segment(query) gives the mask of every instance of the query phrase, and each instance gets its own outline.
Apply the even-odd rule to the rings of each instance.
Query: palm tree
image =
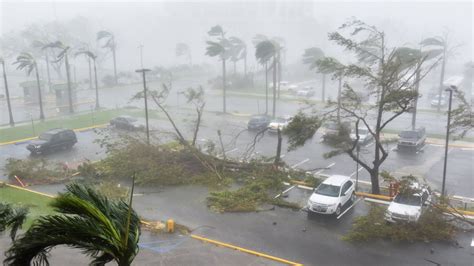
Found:
[[[342,80],[344,72],[344,67],[337,59],[330,57],[324,57],[322,58],[314,57],[315,62],[314,60],[311,64],[310,57],[303,57],[308,60],[303,62],[310,64],[310,69],[317,68],[319,73],[320,71],[323,75],[332,74],[334,78],[338,80],[338,86],[337,107],[338,105],[337,112],[337,122],[340,123],[341,98],[342,88]],[[309,51],[308,54],[312,54]]]
[[[85,55],[89,61],[89,63],[91,59],[93,63],[94,75],[95,84],[96,100],[96,107],[95,105],[96,110],[100,109],[99,99],[98,86],[98,82],[96,66],[96,60],[97,56],[92,52],[88,50],[84,49],[81,50],[75,53],[75,55],[76,57],[80,55]]]
[[[68,52],[70,48],[71,47],[67,46],[60,41],[56,41],[56,42],[49,43],[43,46],[41,50],[50,49],[60,49],[60,51],[55,62],[58,62],[64,59],[66,70],[68,94],[69,107],[69,111],[70,113],[74,113],[73,102],[71,81],[70,68],[68,56]]]
[[[226,113],[226,61],[229,57],[230,51],[230,45],[229,41],[225,37],[225,33],[221,26],[217,25],[208,30],[208,35],[212,37],[217,37],[217,41],[207,41],[206,54],[211,57],[219,57],[222,62],[223,89],[223,112]]]
[[[26,208],[15,208],[11,206],[13,205],[8,204],[0,203],[0,233],[4,231],[8,228],[10,228],[10,236],[13,242],[14,238],[15,239],[17,231],[21,228],[23,224],[26,219],[28,211]]]
[[[52,201],[51,205],[57,213],[41,217],[35,221],[28,231],[14,242],[10,249],[5,253],[6,257],[4,263],[8,265],[48,265],[48,253],[54,246],[65,245],[79,249],[92,258],[91,265],[104,265],[109,262],[114,261],[120,266],[130,265],[139,251],[138,243],[140,235],[140,221],[136,212],[132,210],[131,205],[123,201],[111,201],[91,188],[81,184],[71,184],[66,187],[66,193],[61,194]]]
[[[279,47],[278,43],[274,41],[269,40],[265,40],[258,43],[256,47],[256,51],[255,55],[259,63],[262,64],[269,61],[270,59],[274,59],[271,67],[273,68],[273,100],[272,117],[274,118],[276,114],[276,82],[277,74],[276,76],[277,64],[277,59]]]
[[[278,43],[279,48],[277,52],[277,73],[278,71],[277,79],[277,83],[278,89],[277,87],[278,95],[278,99],[280,99],[280,94],[281,90],[280,90],[282,71],[282,59],[281,61],[282,54],[281,56],[282,53],[286,54],[286,44],[285,40],[281,37],[273,37],[273,39],[272,40]]]
[[[192,66],[192,59],[191,52],[189,46],[185,43],[179,43],[176,45],[175,52],[175,53],[177,57],[182,56],[186,56],[189,62],[190,66]]]
[[[7,78],[6,74],[5,63],[4,59],[1,56],[0,59],[0,63],[2,64],[3,74],[4,83],[5,87],[5,91],[8,109],[9,115],[9,122],[10,126],[14,126],[14,120],[13,118],[11,105],[9,91]]]
[[[28,75],[30,75],[33,70],[35,70],[37,85],[38,91],[38,95],[40,110],[40,119],[44,121],[43,103],[42,98],[42,94],[40,81],[38,68],[37,63],[34,57],[29,53],[24,52],[19,55],[14,63],[14,64],[18,64],[17,69],[20,70],[26,69]]]
[[[114,68],[114,75],[116,85],[118,82],[117,78],[116,59],[116,44],[114,34],[108,31],[103,30],[98,32],[97,33],[97,41],[105,40],[105,44],[101,47],[110,49],[112,53]]]
[[[48,43],[47,41],[45,42],[37,40],[36,40],[32,42],[32,46],[33,48],[40,49],[45,59],[46,68],[48,83],[48,91],[52,92],[51,91],[51,79],[50,68],[49,55],[48,51],[45,51],[41,50],[41,48],[47,44]]]
[[[308,64],[311,70],[317,67],[316,62],[321,59],[325,57],[324,53],[320,48],[314,47],[310,47],[312,48],[305,49],[305,51],[303,55],[303,62],[304,64]],[[325,98],[326,78],[326,73],[322,73],[320,72],[322,75],[322,101],[324,104]],[[341,81],[338,82],[341,83]]]
[[[245,42],[239,38],[235,37],[231,37],[230,36],[229,41],[231,45],[232,52],[231,59],[233,61],[234,65],[234,75],[236,72],[236,65],[237,61],[242,60],[244,60],[244,76],[246,76],[247,72],[247,59],[246,61],[247,53],[247,48]]]

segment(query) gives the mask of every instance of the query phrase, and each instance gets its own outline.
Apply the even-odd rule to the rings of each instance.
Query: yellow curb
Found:
[[[474,144],[464,144],[466,145],[460,144],[451,144],[447,145],[450,147],[461,148],[474,148]],[[439,143],[431,141],[426,141],[427,144],[433,144],[438,145],[445,146],[445,143]]]
[[[296,180],[290,180],[290,183],[295,184],[302,185],[313,188],[311,185],[305,182]]]
[[[55,196],[48,194],[32,190],[21,187],[15,185],[9,184],[2,182],[0,182],[1,183],[9,187],[25,191],[36,194],[43,196],[45,196],[51,198],[55,198]]]
[[[214,240],[192,234],[191,237],[195,239],[220,246],[225,247],[236,250],[253,255],[268,259],[289,265],[300,266],[302,266],[302,264],[294,262],[284,259],[276,257],[266,254],[251,250],[243,248],[229,244]]]
[[[460,213],[464,215],[470,216],[474,216],[474,211],[469,211],[452,208],[448,208],[447,210],[452,212],[456,212]]]
[[[373,194],[362,192],[355,192],[356,195],[359,196],[371,198],[383,200],[390,201],[392,200],[392,197],[381,195]]]
[[[252,114],[242,113],[229,112],[231,113],[228,113],[234,116],[247,117],[252,116]]]
[[[13,144],[30,140],[36,139],[39,137],[29,137],[31,138],[26,138],[12,141],[4,142],[0,143],[0,146],[5,145]],[[97,124],[99,125],[95,125],[87,127],[80,128],[74,129],[73,130],[77,132],[85,131],[86,130],[96,128],[106,127],[109,124]]]

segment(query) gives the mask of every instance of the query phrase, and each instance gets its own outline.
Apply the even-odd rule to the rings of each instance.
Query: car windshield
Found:
[[[53,134],[47,133],[42,133],[39,137],[40,140],[43,140],[48,141],[52,138]]]
[[[125,120],[127,120],[127,122],[132,123],[137,121],[137,119],[130,117],[125,117]]]
[[[258,116],[260,117],[255,117],[251,118],[250,122],[256,123],[260,122],[264,122],[265,120],[265,118],[263,117]]]
[[[340,186],[336,186],[322,183],[315,191],[316,194],[325,195],[323,196],[337,197],[339,196]]]
[[[406,205],[415,206],[420,206],[421,204],[421,197],[416,195],[406,195],[398,194],[393,200],[394,202]]]
[[[403,131],[400,133],[400,137],[404,138],[415,139],[416,139],[418,135],[416,131]]]

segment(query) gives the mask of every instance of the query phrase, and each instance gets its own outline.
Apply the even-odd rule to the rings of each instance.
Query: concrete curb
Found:
[[[206,238],[201,236],[195,235],[191,235],[192,238],[205,242],[232,249],[236,250],[253,255],[271,260],[289,265],[298,266],[302,266],[302,264],[294,262],[284,259],[255,251],[243,248],[229,244],[214,240]]]

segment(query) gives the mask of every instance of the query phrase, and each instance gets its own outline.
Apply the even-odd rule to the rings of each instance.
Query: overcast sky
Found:
[[[458,57],[453,61],[466,62],[472,59],[473,29],[473,2],[434,1],[414,2],[410,1],[392,2],[357,2],[285,1],[192,1],[180,2],[160,1],[130,2],[122,1],[106,2],[40,1],[26,2],[1,0],[1,16],[0,27],[1,33],[19,30],[30,24],[55,20],[62,21],[79,16],[86,17],[94,28],[89,30],[94,33],[101,29],[109,29],[115,33],[118,45],[118,65],[139,65],[137,45],[144,44],[145,62],[146,66],[167,65],[177,63],[174,51],[177,42],[184,42],[190,44],[194,62],[216,62],[204,55],[206,34],[210,27],[216,24],[222,25],[228,35],[242,37],[251,48],[250,41],[255,34],[259,33],[271,36],[282,36],[286,41],[288,62],[299,60],[304,49],[311,46],[320,46],[330,55],[337,56],[342,52],[334,44],[327,42],[327,33],[333,31],[350,17],[354,16],[386,31],[388,40],[391,45],[414,45],[424,38],[442,34],[446,30],[450,30],[450,39],[456,44],[462,44]],[[253,58],[253,48],[248,55]]]

